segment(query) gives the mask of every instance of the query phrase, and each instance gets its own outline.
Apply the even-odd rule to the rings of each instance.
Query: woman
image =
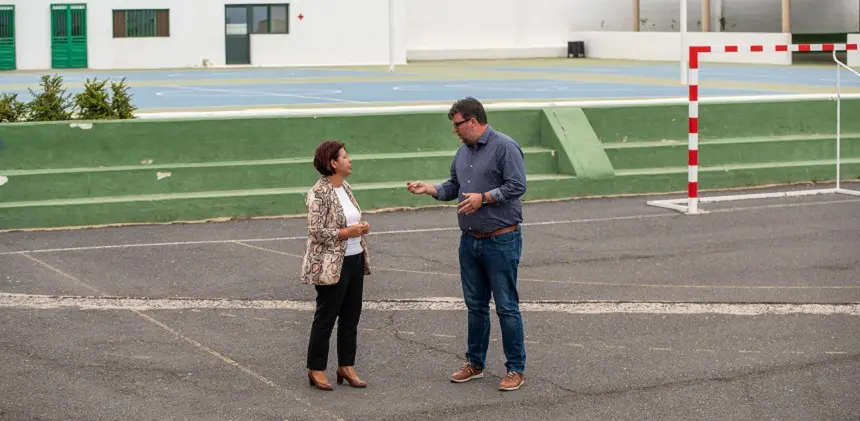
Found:
[[[301,275],[302,283],[314,285],[317,292],[316,309],[310,334],[307,358],[309,384],[323,390],[333,390],[325,374],[329,349],[329,343],[335,320],[338,319],[337,350],[339,368],[336,373],[338,385],[345,380],[353,387],[366,387],[367,383],[359,379],[353,367],[356,353],[357,329],[361,312],[364,275],[371,274],[365,236],[369,231],[369,223],[361,221],[361,211],[346,180],[351,172],[351,161],[342,142],[324,141],[316,150],[313,164],[322,176],[308,192],[306,199],[308,227],[308,237]]]

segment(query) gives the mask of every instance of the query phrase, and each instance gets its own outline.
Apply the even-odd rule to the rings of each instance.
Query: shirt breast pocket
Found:
[[[484,170],[482,175],[485,183],[493,188],[500,186],[503,180],[503,174],[500,161],[494,159],[494,161],[485,163],[483,167]]]

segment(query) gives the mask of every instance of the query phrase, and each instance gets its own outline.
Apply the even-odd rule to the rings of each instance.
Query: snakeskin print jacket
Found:
[[[303,284],[322,285],[329,285],[336,284],[339,280],[347,244],[347,239],[338,239],[339,229],[346,227],[346,218],[338,199],[337,194],[330,182],[328,177],[321,177],[309,191],[306,197],[308,235],[301,273],[301,280]],[[371,274],[371,266],[365,235],[361,239],[361,244],[364,251],[364,270],[365,276]],[[350,185],[344,181],[343,187],[353,203],[360,212],[360,208],[354,197]]]

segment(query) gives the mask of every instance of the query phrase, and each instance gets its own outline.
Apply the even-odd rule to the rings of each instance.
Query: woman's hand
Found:
[[[369,223],[365,222],[360,222],[360,223],[341,229],[341,238],[350,238],[359,237],[362,235],[369,233],[370,228]]]
[[[361,227],[361,234],[364,235],[368,234],[370,231],[370,226],[368,222],[364,221],[363,221],[357,225]]]

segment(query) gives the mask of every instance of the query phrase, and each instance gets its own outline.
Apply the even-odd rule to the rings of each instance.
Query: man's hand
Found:
[[[459,209],[458,213],[462,213],[469,214],[473,213],[483,206],[483,195],[480,193],[462,193],[467,198],[458,204]]]
[[[407,190],[414,194],[427,194],[435,196],[437,193],[436,188],[432,184],[428,184],[421,181],[416,181],[412,182],[407,182]]]

